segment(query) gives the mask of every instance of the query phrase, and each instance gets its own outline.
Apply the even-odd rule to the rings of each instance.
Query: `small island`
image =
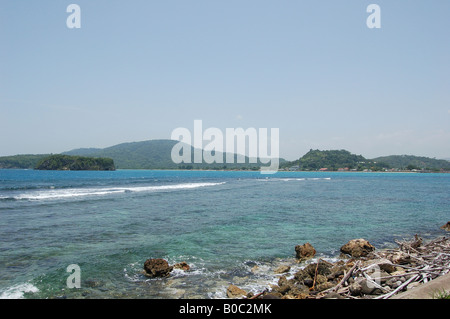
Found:
[[[115,169],[114,161],[109,158],[98,158],[77,156],[63,155],[57,154],[59,155],[51,155],[44,158],[39,161],[35,167],[36,170],[73,170],[78,171],[82,170],[101,171],[114,171]]]

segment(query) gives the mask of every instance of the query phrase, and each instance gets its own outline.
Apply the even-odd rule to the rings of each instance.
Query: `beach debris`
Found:
[[[308,259],[310,259],[314,257],[316,253],[316,251],[312,245],[308,242],[306,244],[300,245],[295,246],[296,258],[297,258],[299,262],[304,261]]]
[[[366,241],[357,240],[357,245],[362,245],[354,254],[360,257],[354,256],[347,260],[341,260],[331,263],[319,258],[316,263],[308,264],[294,274],[292,278],[285,274],[281,275],[277,285],[272,286],[271,290],[265,290],[252,298],[261,299],[268,294],[284,299],[320,299],[324,298],[341,299],[387,299],[403,291],[416,288],[425,283],[450,272],[450,238],[440,237],[426,243],[417,235],[411,240],[395,241],[399,248],[377,250]],[[363,250],[368,251],[366,255]],[[354,250],[344,250],[350,252]]]
[[[353,239],[351,240],[340,248],[340,251],[345,254],[351,255],[353,257],[361,257],[366,256],[371,252],[375,250],[375,247],[371,245],[368,241],[362,238],[358,239]]]
[[[150,259],[147,259],[144,264],[144,274],[149,277],[168,277],[173,269],[173,266],[169,266],[169,264],[165,259],[159,258],[154,258]]]

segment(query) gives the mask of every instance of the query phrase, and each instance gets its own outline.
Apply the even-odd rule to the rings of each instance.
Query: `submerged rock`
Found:
[[[185,262],[179,262],[181,263],[174,264],[173,267],[175,269],[180,269],[184,271],[188,271],[190,270],[190,266]]]
[[[287,265],[282,265],[280,266],[274,270],[274,273],[279,274],[286,273],[290,271],[291,267]]]
[[[343,253],[348,254],[355,258],[368,256],[366,255],[375,250],[375,247],[372,245],[366,240],[362,238],[358,239],[355,239],[351,240],[346,244],[341,247],[340,250]]]
[[[155,258],[157,259],[149,259],[145,261],[144,266],[145,275],[151,277],[166,277],[170,275],[170,273],[173,269],[173,267],[169,265],[167,261],[163,259],[159,258]]]

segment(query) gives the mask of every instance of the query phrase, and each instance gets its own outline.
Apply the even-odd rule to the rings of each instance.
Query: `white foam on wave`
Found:
[[[38,200],[61,199],[82,197],[89,196],[101,196],[119,194],[130,192],[150,192],[165,191],[189,189],[214,186],[225,184],[225,182],[221,182],[219,183],[186,183],[170,185],[147,186],[125,187],[101,188],[84,188],[62,189],[55,189],[40,191],[28,192],[11,197],[12,199],[21,200]]]
[[[282,181],[286,182],[293,181],[307,181],[326,180],[330,180],[332,179],[328,177],[326,178],[274,178],[258,179],[258,181],[269,182],[273,182]]]
[[[35,293],[39,291],[39,289],[30,283],[22,283],[24,284],[19,284],[8,288],[0,293],[0,299],[20,299],[24,298],[24,294],[27,293]]]

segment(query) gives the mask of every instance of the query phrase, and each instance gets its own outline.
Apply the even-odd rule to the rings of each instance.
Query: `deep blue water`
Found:
[[[222,298],[230,282],[256,293],[277,280],[272,271],[276,266],[293,260],[295,245],[309,242],[317,249],[318,257],[334,259],[339,255],[339,248],[350,239],[364,237],[379,249],[393,244],[394,239],[410,238],[416,233],[427,239],[446,234],[439,227],[450,220],[450,174],[352,173],[322,172],[280,172],[274,175],[262,175],[258,172],[121,170],[110,172],[41,171],[26,170],[0,170],[0,298],[52,298],[64,296],[70,298]],[[167,279],[149,279],[142,274],[143,263],[149,258],[166,258],[171,264],[185,260],[191,267],[190,272],[176,271]],[[67,265],[78,264],[81,270],[81,289],[70,289],[66,287]]]

